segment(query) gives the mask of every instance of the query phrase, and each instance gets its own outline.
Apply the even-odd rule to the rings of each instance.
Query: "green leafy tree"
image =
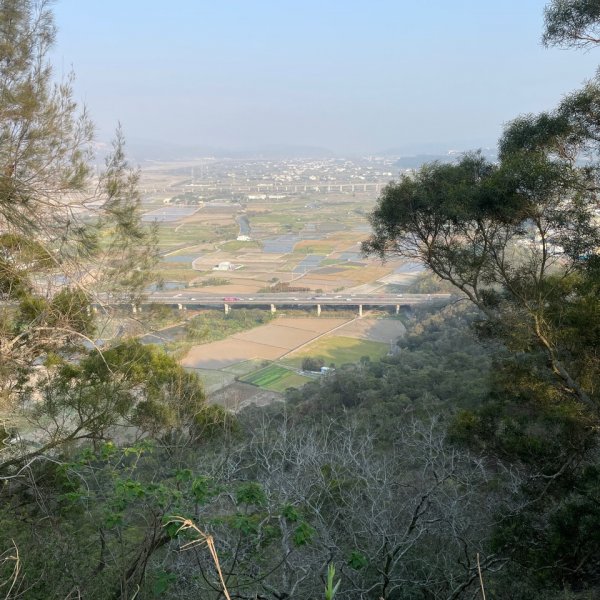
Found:
[[[450,282],[481,310],[487,321],[486,326],[491,333],[504,339],[515,351],[540,351],[562,395],[581,404],[591,416],[597,414],[598,404],[593,383],[598,374],[593,339],[578,339],[579,353],[574,352],[562,326],[566,321],[575,324],[580,307],[592,312],[598,310],[596,249],[600,243],[600,231],[594,219],[597,198],[592,186],[594,172],[577,166],[572,159],[560,159],[543,147],[502,151],[502,163],[496,167],[477,155],[466,156],[456,165],[433,164],[425,167],[413,178],[405,177],[385,189],[371,218],[375,234],[362,248],[382,255],[395,254],[421,262],[442,279]],[[509,128],[501,145],[505,145],[522,123],[517,122]]]
[[[306,371],[311,371],[315,372],[320,371],[321,367],[325,364],[323,359],[319,358],[311,357],[305,357],[302,361],[302,369]]]
[[[600,5],[594,0],[553,0],[545,10],[545,21],[546,29],[543,39],[545,45],[554,45],[584,47],[600,43]]]
[[[228,421],[222,416],[220,421],[206,405],[203,385],[197,376],[184,370],[173,358],[157,347],[145,345],[132,341],[120,344],[102,353],[94,352],[82,359],[78,366],[58,356],[47,364],[48,373],[41,382],[29,382],[20,393],[20,401],[24,406],[19,415],[30,424],[34,439],[23,433],[4,451],[0,468],[5,474],[10,467],[22,465],[47,455],[49,451],[66,450],[69,444],[85,441],[96,443],[114,438],[118,429],[123,436],[128,430],[134,438],[149,437],[161,440],[165,435],[172,443],[174,435],[192,441],[199,435],[207,438],[215,427],[222,426]],[[211,412],[211,419],[200,429],[197,424],[205,410]]]
[[[589,501],[591,489],[596,489],[598,430],[600,422],[600,362],[597,350],[600,344],[600,224],[597,217],[600,183],[600,81],[596,78],[563,99],[555,110],[517,118],[508,125],[499,144],[499,164],[490,163],[478,154],[466,155],[454,165],[430,164],[386,187],[371,217],[374,233],[362,248],[384,258],[392,253],[421,262],[479,309],[481,318],[478,328],[481,336],[502,342],[508,358],[496,363],[492,396],[477,410],[463,411],[453,425],[457,438],[503,461],[518,464],[530,474],[530,480],[520,488],[522,507],[500,519],[493,550],[515,558],[505,582],[508,597],[524,597],[513,582],[526,571],[537,574],[529,581],[536,590],[570,588],[596,587],[600,546],[593,530],[600,513]],[[545,44],[596,45],[600,16],[599,3],[582,0],[554,0],[546,10]],[[574,545],[566,541],[566,529],[578,540]],[[586,525],[572,528],[580,517]]]

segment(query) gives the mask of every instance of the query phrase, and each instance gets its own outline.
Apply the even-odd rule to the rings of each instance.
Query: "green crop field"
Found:
[[[282,392],[291,387],[300,387],[312,379],[298,374],[283,367],[273,364],[260,370],[240,378],[240,381],[258,386],[271,391]]]
[[[358,363],[361,357],[366,356],[373,360],[380,358],[386,355],[389,349],[389,345],[385,343],[339,336],[332,337],[324,337],[305,347],[299,352],[282,361],[285,364],[296,367],[301,367],[302,359],[308,356],[315,358],[322,358],[327,366],[332,363],[338,366],[348,363]]]

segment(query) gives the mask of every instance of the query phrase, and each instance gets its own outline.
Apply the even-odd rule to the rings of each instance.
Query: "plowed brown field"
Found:
[[[317,318],[281,318],[272,323],[232,336],[224,340],[196,346],[191,349],[180,363],[185,367],[208,369],[220,369],[239,362],[252,359],[261,359],[274,360],[299,347],[322,334],[337,328],[344,323],[345,319]]]

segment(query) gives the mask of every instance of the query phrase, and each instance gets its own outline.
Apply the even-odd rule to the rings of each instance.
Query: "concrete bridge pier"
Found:
[[[276,313],[276,309],[277,311],[275,304],[271,304],[271,309],[270,307],[271,313]]]
[[[135,314],[137,313],[137,306],[134,304],[130,305],[132,306],[132,313]]]
[[[361,317],[363,316],[363,305],[361,305],[363,304],[359,305],[359,311],[358,316]]]
[[[230,310],[230,306],[226,303],[224,305],[224,309],[225,315],[228,315],[231,309]]]
[[[398,303],[395,308],[395,313],[398,314],[399,314],[400,310],[400,306]]]
[[[317,304],[317,316],[320,316],[321,314],[321,305],[319,304]]]
[[[179,303],[177,304],[178,310],[182,310],[184,309],[183,304]]]

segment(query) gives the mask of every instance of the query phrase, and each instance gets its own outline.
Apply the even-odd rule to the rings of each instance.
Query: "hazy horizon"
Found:
[[[98,140],[107,141],[119,121],[132,144],[148,143],[238,152],[271,147],[306,147],[326,149],[336,154],[374,154],[395,148],[407,154],[494,146],[504,124],[522,113],[552,109],[565,94],[595,74],[598,53],[545,49],[541,45],[544,0],[508,0],[500,6],[469,0],[452,3],[434,0],[422,6],[389,0],[318,3],[314,0],[284,3],[266,0],[249,3],[236,0],[227,3],[178,1],[170,3],[130,0],[124,5],[113,0],[100,3],[60,0],[56,3],[57,45],[53,55],[57,76],[75,70],[75,98],[87,105],[98,129]]]

